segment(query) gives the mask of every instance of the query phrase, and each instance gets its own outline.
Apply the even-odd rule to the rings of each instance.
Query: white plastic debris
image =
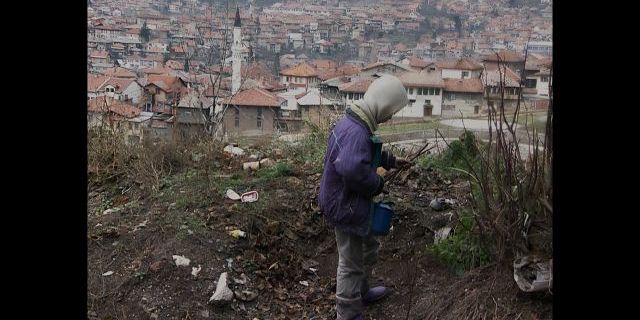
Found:
[[[259,161],[260,167],[267,168],[271,167],[275,165],[275,161],[271,160],[273,159],[266,158]]]
[[[306,287],[310,286],[309,285],[308,281],[299,281],[300,284]]]
[[[448,237],[452,229],[451,227],[444,227],[437,230],[436,230],[434,238],[434,244],[437,244]]]
[[[527,292],[534,292],[538,291],[549,290],[553,288],[553,270],[552,259],[545,261],[541,258],[536,256],[525,256],[517,259],[513,262],[514,270],[514,279],[521,290]]]
[[[437,199],[433,199],[430,203],[430,207],[435,210],[438,211],[444,209],[445,201],[444,199],[440,198],[435,198]]]
[[[225,152],[234,156],[241,156],[245,153],[243,149],[231,145],[227,145],[223,150]]]
[[[246,236],[246,232],[242,231],[238,229],[237,229],[229,232],[230,235],[236,239],[243,238],[247,237]]]
[[[226,193],[226,197],[232,200],[239,200],[241,199],[240,195],[235,192],[235,191],[231,189],[227,189]]]
[[[223,303],[228,302],[232,300],[234,295],[232,291],[228,287],[227,282],[228,272],[223,272],[220,277],[217,283],[217,286],[215,291],[209,300],[209,303]]]
[[[197,277],[198,273],[201,271],[202,267],[200,265],[197,267],[192,267],[192,271],[191,274],[195,277]]]
[[[176,255],[174,255],[172,256],[175,262],[176,266],[189,266],[190,262],[190,259],[186,258],[187,257]]]
[[[241,196],[241,201],[244,202],[253,202],[257,201],[259,197],[257,191],[248,191],[250,192],[243,193]]]
[[[260,162],[256,161],[251,161],[253,162],[247,162],[243,163],[243,170],[258,170],[260,166]]]
[[[111,271],[108,271],[102,274],[104,276],[109,276],[113,274],[115,272]]]
[[[149,221],[148,219],[144,221],[134,227],[133,232],[137,231],[145,227],[146,227],[146,226]]]

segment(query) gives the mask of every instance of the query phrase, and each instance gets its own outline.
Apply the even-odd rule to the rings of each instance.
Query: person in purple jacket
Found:
[[[388,294],[388,290],[383,286],[370,288],[367,279],[377,259],[379,243],[369,231],[369,216],[373,197],[381,193],[384,186],[384,178],[378,175],[373,164],[374,151],[372,137],[379,124],[387,121],[408,103],[406,89],[398,78],[390,75],[384,75],[371,83],[362,100],[354,102],[346,111],[345,115],[330,132],[318,198],[320,210],[328,224],[335,227],[336,240],[339,257],[336,281],[337,281],[336,294],[337,320],[363,319],[362,306],[379,300]],[[387,170],[408,165],[404,159],[394,157],[390,152],[382,151],[380,165]]]

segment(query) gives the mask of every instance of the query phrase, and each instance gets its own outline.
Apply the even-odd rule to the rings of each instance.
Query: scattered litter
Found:
[[[248,191],[250,192],[243,193],[241,196],[241,201],[244,202],[254,202],[258,200],[258,195],[257,191]]]
[[[514,279],[521,290],[525,292],[534,292],[553,289],[553,270],[552,259],[545,262],[542,258],[535,256],[525,256],[519,258],[514,261]]]
[[[237,239],[241,238],[245,238],[246,236],[246,232],[242,231],[238,229],[236,229],[229,232],[229,234],[233,237]]]
[[[437,230],[436,230],[434,238],[434,244],[437,244],[448,237],[452,229],[451,227],[444,227]]]
[[[103,211],[103,215],[108,215],[114,213],[116,213],[122,210],[124,208],[120,207],[116,207],[118,208],[111,208]]]
[[[259,165],[260,167],[267,168],[271,167],[275,165],[275,161],[271,160],[273,159],[266,158],[259,161]]]
[[[277,269],[278,267],[278,262],[276,262],[272,264],[268,269],[269,270],[273,269]]]
[[[191,274],[195,277],[197,277],[198,273],[201,271],[202,267],[200,265],[197,267],[192,267],[192,271]]]
[[[243,149],[236,147],[232,145],[228,145],[222,150],[225,152],[234,156],[241,156],[245,153]]]
[[[250,155],[249,158],[250,160],[254,160],[254,161],[259,159],[258,155],[254,154]]]
[[[108,271],[102,274],[104,276],[109,276],[113,274],[115,272],[111,271]]]
[[[227,259],[226,259],[228,267],[229,268],[231,269],[232,267],[233,258],[229,258]]]
[[[260,166],[260,162],[256,161],[251,161],[253,162],[247,162],[243,163],[243,170],[258,170]]]
[[[314,273],[315,273],[319,270],[316,268],[310,268],[308,269]]]
[[[444,198],[436,198],[431,201],[430,206],[433,209],[437,211],[444,209],[446,203]]]
[[[306,270],[309,269],[311,269],[315,267],[319,266],[319,262],[316,261],[312,259],[309,259],[302,262],[302,268]]]
[[[148,219],[144,221],[134,227],[133,232],[137,231],[145,227],[146,227],[146,226],[149,221]]]
[[[246,284],[248,281],[249,280],[247,276],[243,273],[240,275],[240,279],[234,278],[233,279],[236,284]]]
[[[174,255],[172,256],[175,262],[176,266],[189,266],[190,262],[190,259],[186,258],[187,257],[176,255]]]
[[[299,281],[300,284],[306,287],[310,286],[309,285],[308,281]]]
[[[449,212],[443,215],[448,216],[448,220],[451,221],[452,221],[453,216],[453,212]]]
[[[230,302],[233,298],[233,293],[228,287],[227,282],[228,272],[223,272],[220,276],[218,281],[217,286],[215,291],[209,300],[209,303],[218,303],[216,304]]]
[[[257,293],[251,291],[245,290],[241,291],[238,290],[234,291],[234,293],[235,297],[242,301],[247,302],[253,301],[258,295]]]
[[[232,200],[239,200],[241,199],[240,195],[235,192],[235,191],[231,189],[227,189],[226,193],[226,197]]]

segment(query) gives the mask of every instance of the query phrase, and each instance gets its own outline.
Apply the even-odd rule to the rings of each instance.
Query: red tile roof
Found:
[[[502,62],[524,62],[524,56],[521,54],[516,52],[503,50],[503,51],[498,52],[497,54],[495,53],[489,54],[484,57],[484,61],[495,62],[501,61]]]
[[[88,92],[97,92],[100,87],[109,80],[109,77],[102,75],[88,74],[87,82],[88,86],[87,88]]]
[[[443,88],[444,84],[439,71],[428,71],[424,70],[419,72],[406,72],[398,76],[398,77],[406,87],[422,87]]]
[[[101,96],[88,101],[88,112],[105,112],[109,111],[121,116],[128,118],[132,118],[137,116],[140,114],[141,110],[137,108],[130,103],[125,101],[118,100],[111,97]]]
[[[153,84],[157,86],[163,90],[167,92],[175,92],[179,91],[182,92],[186,89],[186,85],[180,78],[176,76],[156,75],[148,75],[147,80],[148,85]]]
[[[308,77],[313,77],[317,76],[317,70],[312,66],[305,62],[303,62],[293,67],[285,69],[281,71],[280,70],[280,74],[285,76]]]
[[[135,81],[134,79],[115,78],[111,78],[99,88],[102,90],[105,87],[109,85],[113,86],[116,90],[116,92],[120,93],[126,89],[131,83]]]
[[[164,67],[155,67],[153,68],[149,68],[141,69],[142,72],[149,75],[159,75],[168,74],[172,71],[174,71],[170,68]]]
[[[483,93],[483,85],[481,79],[444,79],[445,87],[445,91],[453,92],[472,93]]]
[[[127,69],[120,67],[114,67],[116,68],[111,68],[107,69],[102,73],[106,76],[108,76],[118,78],[136,78],[137,76],[135,73]]]
[[[337,66],[335,62],[331,60],[327,59],[317,59],[312,61],[311,60],[311,64],[315,66],[318,70],[325,69],[335,69]]]
[[[413,56],[411,57],[409,57],[409,66],[413,68],[424,68],[429,65],[429,62],[426,61]]]
[[[230,99],[225,99],[223,104],[227,104],[243,106],[270,107],[279,107],[284,100],[284,99],[277,96],[263,89],[257,88],[251,88],[253,89],[244,90],[240,91],[234,96]]]
[[[370,85],[375,79],[369,78],[365,79],[363,79],[357,80],[343,84],[338,85],[338,87],[339,91],[344,92],[365,93]]]
[[[436,62],[436,66],[442,69],[446,69],[467,70],[482,70],[484,66],[470,59],[466,58],[461,58],[463,59]]]

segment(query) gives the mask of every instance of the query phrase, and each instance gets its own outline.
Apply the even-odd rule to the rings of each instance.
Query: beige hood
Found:
[[[372,82],[365,94],[363,100],[357,102],[353,104],[360,109],[368,119],[367,121],[371,127],[372,132],[377,130],[379,124],[388,121],[396,113],[409,103],[406,90],[402,83],[397,77],[390,75],[384,75]]]

